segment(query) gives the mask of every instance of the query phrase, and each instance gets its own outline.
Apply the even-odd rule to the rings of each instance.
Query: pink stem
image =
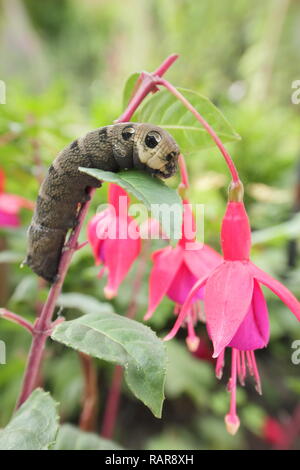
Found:
[[[89,208],[91,199],[82,205],[78,217],[78,223],[74,230],[72,231],[68,241],[65,246],[60,261],[58,273],[58,280],[51,288],[40,315],[35,322],[33,334],[33,338],[29,355],[23,381],[21,392],[17,404],[17,408],[25,401],[35,388],[37,381],[46,341],[51,332],[52,328],[51,324],[54,311],[58,296],[60,295],[64,280],[73,255],[77,248],[78,239],[83,222]],[[95,189],[90,189],[90,196],[93,196]]]
[[[3,310],[1,307],[0,312],[0,317],[7,319],[14,323],[16,323],[28,330],[31,334],[33,334],[34,328],[33,324],[29,322],[22,317],[18,315],[3,308]]]
[[[123,377],[123,370],[121,366],[116,366],[114,370],[113,377],[109,394],[108,399],[106,405],[101,436],[109,439],[112,438],[114,430],[118,412],[121,392],[121,388]]]
[[[183,188],[189,188],[189,182],[187,169],[185,160],[183,155],[181,154],[180,153],[178,161],[181,178],[181,182],[180,187]]]
[[[231,173],[234,182],[239,182],[239,176],[236,168],[229,154],[225,148],[222,142],[213,129],[201,115],[183,95],[171,84],[167,81],[163,79],[160,79],[155,82],[156,85],[161,85],[168,89],[177,99],[181,101],[186,108],[191,112],[207,131],[215,142],[217,146],[221,152],[224,158]]]
[[[150,74],[142,73],[140,79],[141,77],[141,84],[134,95],[129,102],[128,106],[124,112],[115,122],[128,122],[131,118],[134,113],[145,97],[151,92],[157,91],[156,84],[156,78],[162,77],[171,66],[178,57],[178,55],[174,54],[168,57],[158,68],[156,71]]]

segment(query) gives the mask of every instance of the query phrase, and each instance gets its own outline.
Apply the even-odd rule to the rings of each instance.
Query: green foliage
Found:
[[[40,389],[36,389],[30,396],[22,406],[17,411],[10,422],[4,430],[0,431],[0,450],[49,450],[54,443],[58,429],[58,424],[57,405],[49,394]]]
[[[63,424],[59,429],[56,442],[52,450],[122,450],[122,448],[114,442],[100,437],[93,433],[88,432],[84,432],[73,426],[69,424]]]
[[[188,395],[199,407],[203,406],[209,398],[209,390],[214,382],[212,366],[193,357],[186,348],[186,347],[174,339],[168,343],[167,347],[168,357],[168,366],[166,386],[166,394],[168,398],[177,398],[184,394]]]
[[[137,72],[130,75],[125,84],[123,92],[123,107],[125,110],[134,92],[138,86],[138,80],[141,74]]]
[[[186,109],[180,101],[167,90],[164,90],[155,94],[137,111],[136,116],[137,121],[142,122],[151,122],[162,127],[170,132],[178,143],[182,152],[189,152],[198,151],[215,145],[211,137],[190,111]],[[182,95],[201,113],[223,142],[231,142],[240,138],[218,108],[206,97],[194,91],[182,88],[178,88]]]
[[[75,320],[62,323],[55,328],[52,334],[53,339],[75,349],[97,358],[123,366],[125,370],[125,379],[128,386],[135,396],[148,406],[156,417],[161,417],[162,405],[164,398],[164,386],[166,370],[166,356],[164,346],[151,329],[137,322],[113,313],[100,312],[82,316]]]

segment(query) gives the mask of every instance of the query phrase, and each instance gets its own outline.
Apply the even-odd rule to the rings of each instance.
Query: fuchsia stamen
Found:
[[[188,323],[187,325],[188,331],[188,335],[186,339],[186,341],[188,348],[191,352],[195,352],[198,348],[200,343],[200,339],[197,336],[195,332],[194,325],[194,321],[193,316],[191,313],[188,319]]]
[[[250,353],[252,360],[253,373],[255,380],[256,383],[255,388],[257,392],[261,395],[262,395],[262,390],[260,377],[256,361],[254,351],[250,351]]]
[[[231,395],[230,404],[230,408],[229,412],[225,417],[225,422],[227,430],[230,434],[234,435],[238,431],[240,424],[239,418],[236,413],[236,389],[237,369],[238,351],[234,348],[232,348],[231,376],[229,384],[229,390]]]
[[[225,354],[225,350],[223,350],[218,357],[216,363],[215,373],[217,378],[220,380],[221,379],[223,375],[223,371],[225,363],[224,358]]]

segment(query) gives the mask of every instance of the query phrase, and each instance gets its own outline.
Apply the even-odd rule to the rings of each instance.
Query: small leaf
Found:
[[[0,252],[0,263],[21,263],[21,262],[24,258],[24,254],[22,254],[7,250]]]
[[[14,415],[9,423],[0,433],[0,450],[47,450],[54,444],[58,428],[58,424],[57,405],[50,395],[41,389],[36,389]]]
[[[69,424],[65,424],[60,427],[55,445],[53,450],[123,450],[119,445],[112,441],[99,437],[95,434],[90,432],[86,432],[82,431],[74,426]]]
[[[113,312],[112,306],[107,302],[101,302],[92,296],[84,294],[73,292],[61,294],[58,299],[57,305],[63,308],[68,308],[77,309],[86,314],[93,313],[103,313],[101,312],[109,313]]]
[[[152,217],[158,219],[162,226],[164,233],[170,238],[177,239],[181,239],[182,211],[182,205],[181,200],[178,194],[174,189],[170,188],[157,178],[152,177],[146,173],[137,170],[123,171],[116,173],[95,169],[84,168],[80,167],[79,170],[102,181],[105,181],[116,184],[135,196],[139,200],[145,204],[146,208],[150,211]]]
[[[132,74],[131,74],[127,80],[124,87],[123,96],[123,109],[124,109],[128,106],[129,102],[133,95],[139,84],[138,81],[140,76],[140,72],[136,72]]]
[[[150,122],[159,126],[165,129],[171,133],[177,142],[182,152],[189,152],[196,151],[216,145],[211,137],[200,123],[188,109],[173,95],[167,90],[163,90],[149,97],[146,103],[136,114],[137,121],[142,122]],[[224,143],[227,142],[239,140],[240,138],[218,108],[206,97],[194,91],[178,87],[178,89],[183,95],[207,121]]]
[[[37,292],[38,288],[37,284],[37,280],[36,276],[32,275],[30,275],[23,277],[23,278],[17,286],[14,291],[11,297],[11,301],[14,302],[30,302],[32,299],[37,297]]]
[[[165,348],[163,343],[150,328],[145,326],[138,322],[112,313],[99,312],[98,314],[91,314],[80,317],[75,320],[63,322],[55,328],[52,334],[53,339],[75,349],[97,358],[123,366],[125,370],[125,379],[128,386],[137,398],[150,408],[156,417],[160,417],[164,398],[164,385],[166,370],[166,363]]]

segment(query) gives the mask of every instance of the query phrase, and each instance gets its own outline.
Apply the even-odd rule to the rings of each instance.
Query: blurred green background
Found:
[[[0,0],[0,79],[6,82],[6,105],[0,105],[0,167],[7,173],[6,191],[35,200],[39,184],[49,164],[63,146],[92,128],[109,124],[121,114],[123,87],[128,75],[136,71],[155,69],[168,54],[175,52],[181,56],[166,76],[173,84],[193,89],[209,97],[222,111],[242,138],[239,142],[228,145],[245,184],[246,201],[254,234],[253,260],[262,268],[283,281],[299,298],[300,292],[299,235],[300,231],[300,172],[299,105],[291,104],[292,82],[300,78],[299,62],[300,40],[300,2],[295,0],[238,1],[148,0],[42,0]],[[273,447],[263,431],[268,417],[273,417],[295,433],[290,445],[299,449],[299,401],[300,392],[299,365],[292,365],[292,341],[300,338],[300,330],[293,316],[278,299],[266,291],[271,319],[272,335],[269,347],[257,353],[263,388],[263,397],[256,395],[252,382],[238,392],[239,413],[242,421],[241,429],[235,437],[226,434],[223,418],[230,400],[225,388],[227,373],[221,384],[214,379],[213,363],[191,356],[186,350],[183,335],[169,346],[170,361],[163,418],[160,422],[124,388],[115,436],[116,441],[127,448],[165,449],[260,449]],[[14,230],[1,229],[0,276],[0,304],[32,320],[48,291],[28,269],[20,270],[19,265],[26,250],[26,228],[30,220],[30,212],[23,211],[22,227]],[[229,179],[223,160],[215,149],[185,155],[191,179],[190,202],[205,204],[205,241],[219,250],[219,231],[226,200],[226,190]],[[54,344],[48,346],[41,380],[59,402],[62,421],[78,424],[83,386],[80,362],[76,353]],[[19,390],[30,338],[16,326],[1,320],[0,338],[7,342],[7,365],[0,365],[0,427],[9,420]],[[75,255],[64,286],[64,293],[75,292],[92,296],[103,302],[104,281],[98,279],[90,248],[86,247]],[[99,430],[113,367],[98,361],[96,365],[99,383],[99,414],[96,425]],[[150,323],[160,336],[173,324],[172,303],[165,300]],[[125,315],[130,297],[130,288],[135,273],[136,265],[113,303],[117,312]],[[138,319],[142,319],[147,305],[147,275],[139,297]],[[98,191],[90,213],[106,198],[105,191]],[[65,308],[63,314],[69,319],[81,313],[73,308]]]

